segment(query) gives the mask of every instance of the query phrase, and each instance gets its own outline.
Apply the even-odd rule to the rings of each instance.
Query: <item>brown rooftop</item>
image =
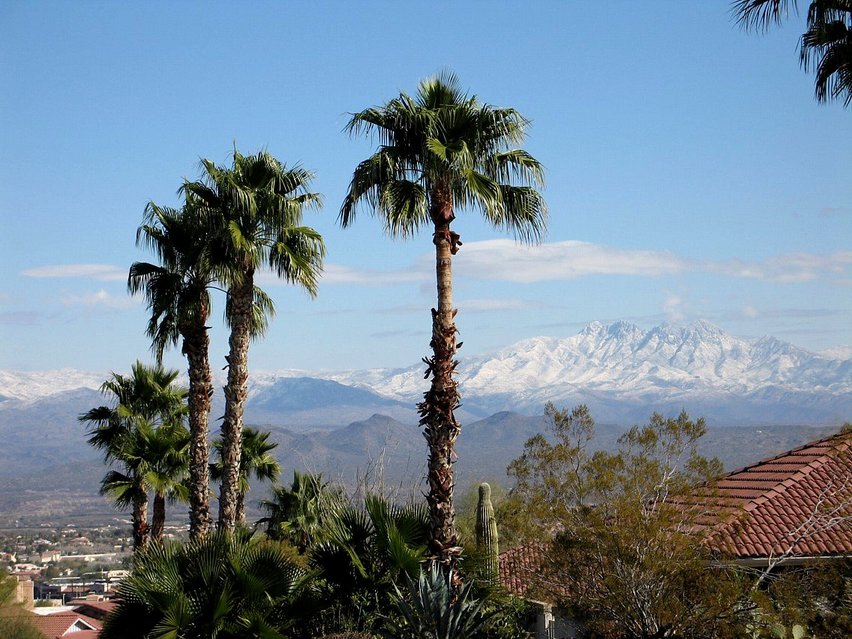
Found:
[[[852,433],[846,432],[811,443],[724,475],[714,485],[699,488],[683,502],[700,506],[703,511],[698,523],[709,536],[709,545],[724,554],[740,559],[767,559],[784,555],[792,557],[843,556],[852,554]]]
[[[724,475],[713,486],[703,486],[679,501],[683,505],[699,509],[698,532],[706,536],[711,547],[723,554],[738,559],[769,559],[783,556],[803,558],[852,556],[852,432],[845,432],[805,445]],[[543,593],[554,588],[543,583],[548,546],[544,544],[528,544],[500,553],[500,584],[514,595],[534,599],[548,599]]]
[[[499,559],[499,567],[500,585],[515,596],[524,597],[529,597],[537,580],[541,575],[548,549],[546,545],[541,543],[535,543],[519,546],[501,553]]]
[[[64,611],[56,613],[43,615],[32,614],[30,619],[33,625],[48,639],[57,639],[67,634],[76,637],[85,637],[86,635],[76,633],[90,630],[99,631],[101,627],[101,622],[86,615],[71,611]]]

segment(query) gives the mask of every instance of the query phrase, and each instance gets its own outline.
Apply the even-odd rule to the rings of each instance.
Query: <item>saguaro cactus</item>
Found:
[[[476,544],[482,558],[483,580],[492,585],[497,585],[499,578],[499,551],[497,525],[491,498],[491,489],[488,483],[482,482],[479,487],[479,498],[477,507],[476,526]]]

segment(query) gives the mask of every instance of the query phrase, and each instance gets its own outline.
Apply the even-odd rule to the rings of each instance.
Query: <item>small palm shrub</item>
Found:
[[[204,540],[181,544],[153,545],[138,555],[133,571],[119,588],[120,604],[107,619],[101,634],[102,639],[283,639],[288,629],[296,625],[312,608],[306,587],[313,575],[298,567],[278,544],[254,537],[243,530],[230,535],[216,534]]]
[[[373,633],[384,623],[384,617],[391,604],[395,581],[405,575],[416,577],[425,558],[428,529],[428,513],[424,504],[395,505],[380,496],[370,495],[365,498],[363,507],[347,506],[341,509],[325,529],[325,539],[312,547],[310,554],[310,566],[317,570],[321,598],[329,604],[304,628],[298,639],[345,631]]]

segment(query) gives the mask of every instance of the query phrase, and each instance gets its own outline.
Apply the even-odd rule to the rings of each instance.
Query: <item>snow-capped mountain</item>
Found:
[[[29,402],[68,391],[84,388],[98,390],[105,379],[104,373],[94,373],[81,371],[73,369],[60,369],[56,370],[31,372],[0,370],[0,401],[7,400],[19,400],[23,402]]]
[[[563,339],[540,337],[524,340],[495,353],[463,360],[458,369],[463,395],[510,394],[520,396],[533,390],[563,386],[590,391],[616,392],[632,396],[654,391],[710,391],[732,393],[746,393],[770,386],[808,392],[816,390],[843,393],[852,390],[852,360],[832,359],[806,351],[771,337],[754,340],[732,337],[707,322],[700,321],[686,326],[662,325],[646,331],[625,321],[607,325],[596,321],[574,336]],[[360,381],[385,396],[409,400],[423,391],[421,366],[394,372],[374,371],[372,375],[339,375],[334,378],[344,383]]]
[[[538,413],[547,400],[566,405],[585,401],[603,419],[626,420],[643,419],[653,410],[676,411],[681,408],[725,422],[793,422],[817,423],[849,419],[852,414],[852,360],[812,353],[772,337],[746,339],[730,336],[708,322],[700,321],[684,326],[666,324],[646,330],[624,321],[607,324],[594,322],[572,337],[562,339],[545,337],[530,338],[494,353],[465,359],[463,350],[458,370],[464,409],[470,416],[484,417],[502,409]],[[329,425],[336,397],[346,406],[349,418],[359,410],[381,412],[390,400],[412,406],[427,388],[421,364],[405,369],[380,369],[334,373],[315,373],[291,370],[252,374],[247,415],[254,409],[266,421],[274,419],[276,411],[299,413],[299,423],[310,423],[309,411],[316,409],[316,392],[323,394],[324,425]],[[78,387],[97,388],[104,376],[68,371],[22,374],[0,370],[0,396],[24,401]],[[318,392],[318,384],[296,378],[322,379],[365,392],[358,394],[330,387]],[[287,379],[286,399],[280,381]]]

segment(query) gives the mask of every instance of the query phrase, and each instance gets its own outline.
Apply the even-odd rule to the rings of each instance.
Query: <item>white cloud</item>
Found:
[[[621,274],[655,276],[678,273],[686,269],[687,264],[685,260],[665,251],[629,250],[577,241],[567,241],[530,246],[516,243],[510,240],[491,240],[465,244],[458,257],[459,270],[467,276],[484,279],[526,283],[541,281],[558,281],[598,274]]]
[[[847,273],[852,265],[852,250],[825,255],[805,253],[792,253],[770,257],[760,262],[747,262],[739,260],[715,261],[705,261],[697,262],[699,269],[731,276],[782,282],[802,282],[814,280],[824,275],[841,276]]]
[[[127,270],[116,266],[100,264],[68,264],[66,265],[51,265],[27,269],[21,272],[21,275],[34,278],[88,278],[103,281],[124,281],[127,277]]]
[[[394,271],[383,271],[368,269],[363,269],[346,265],[334,264],[326,264],[320,281],[320,285],[337,284],[352,284],[366,286],[380,286],[428,281],[430,274],[429,268],[423,268],[419,260],[417,265]],[[269,271],[260,271],[256,276],[257,283],[264,286],[286,283],[273,272]]]
[[[759,310],[755,307],[751,305],[747,305],[743,307],[742,312],[743,316],[749,319],[753,319],[757,318],[760,314]]]
[[[680,322],[685,319],[685,315],[683,311],[683,299],[678,295],[672,292],[667,292],[663,304],[663,309],[669,321],[676,322]]]
[[[578,241],[567,241],[530,246],[518,244],[510,240],[490,240],[466,244],[457,258],[460,273],[473,278],[524,283],[567,280],[590,275],[624,275],[654,277],[692,272],[709,272],[733,277],[785,282],[809,281],[827,275],[841,279],[852,270],[852,251],[821,255],[806,253],[794,253],[771,257],[760,261],[728,260],[700,260],[679,256],[667,251],[625,249]]]
[[[456,258],[458,276],[476,279],[522,283],[569,280],[592,275],[617,275],[656,277],[693,272],[713,273],[730,277],[783,282],[805,282],[828,276],[836,283],[843,283],[852,279],[852,250],[825,255],[799,252],[773,256],[760,261],[733,260],[701,260],[677,255],[669,251],[657,250],[627,249],[572,240],[534,245],[523,245],[507,239],[466,243]],[[421,254],[411,265],[401,269],[384,271],[332,263],[325,266],[321,284],[348,284],[366,286],[381,286],[411,283],[431,283],[434,278],[434,254]],[[125,281],[126,270],[117,266],[98,264],[71,264],[36,267],[24,270],[22,276],[37,278],[87,278],[102,281]],[[258,284],[271,285],[283,283],[273,272],[264,271],[257,274]]]
[[[65,306],[81,306],[95,308],[101,308],[113,310],[121,310],[134,307],[140,304],[141,300],[137,297],[133,297],[125,295],[117,297],[102,289],[96,292],[79,295],[64,295],[60,298],[60,302]]]

